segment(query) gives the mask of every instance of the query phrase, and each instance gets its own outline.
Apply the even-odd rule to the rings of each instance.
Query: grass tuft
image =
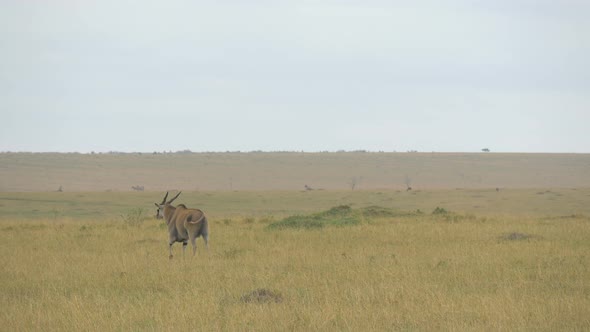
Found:
[[[146,214],[144,209],[140,208],[135,208],[130,210],[126,213],[121,215],[124,224],[128,226],[132,226],[137,227],[141,225],[148,218]]]

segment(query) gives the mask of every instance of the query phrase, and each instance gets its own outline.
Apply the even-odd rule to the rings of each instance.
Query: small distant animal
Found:
[[[168,227],[169,237],[169,258],[172,259],[173,255],[172,247],[174,243],[179,242],[183,243],[183,257],[190,239],[193,252],[193,257],[196,253],[196,240],[199,236],[203,238],[208,252],[208,221],[203,211],[196,209],[187,208],[183,203],[175,207],[170,204],[182,193],[180,191],[175,197],[166,202],[168,195],[168,191],[160,204],[156,203],[157,209],[156,219],[164,219]]]
[[[304,185],[304,187],[306,191],[310,191],[314,189],[308,186],[309,185]]]

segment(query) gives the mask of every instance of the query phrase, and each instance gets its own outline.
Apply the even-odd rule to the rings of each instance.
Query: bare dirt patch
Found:
[[[506,233],[499,237],[500,240],[505,241],[514,241],[529,240],[539,238],[538,236],[534,235],[516,232],[511,232],[513,233]]]
[[[240,301],[247,303],[281,303],[283,300],[283,296],[279,293],[268,289],[260,288],[242,296],[241,295]]]

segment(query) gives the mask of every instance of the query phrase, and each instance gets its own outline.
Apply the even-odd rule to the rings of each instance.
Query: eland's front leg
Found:
[[[169,234],[169,259],[171,259],[173,258],[173,254],[172,247],[176,240],[175,236],[173,234]]]

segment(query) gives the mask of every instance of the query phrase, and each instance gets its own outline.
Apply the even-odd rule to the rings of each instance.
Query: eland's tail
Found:
[[[209,235],[208,226],[208,222],[207,218],[204,213],[200,210],[197,210],[201,213],[197,217],[194,213],[188,216],[187,221],[190,224],[196,225],[197,224],[201,224],[197,233],[197,237],[202,236],[205,242],[205,244],[208,250],[208,233]]]

